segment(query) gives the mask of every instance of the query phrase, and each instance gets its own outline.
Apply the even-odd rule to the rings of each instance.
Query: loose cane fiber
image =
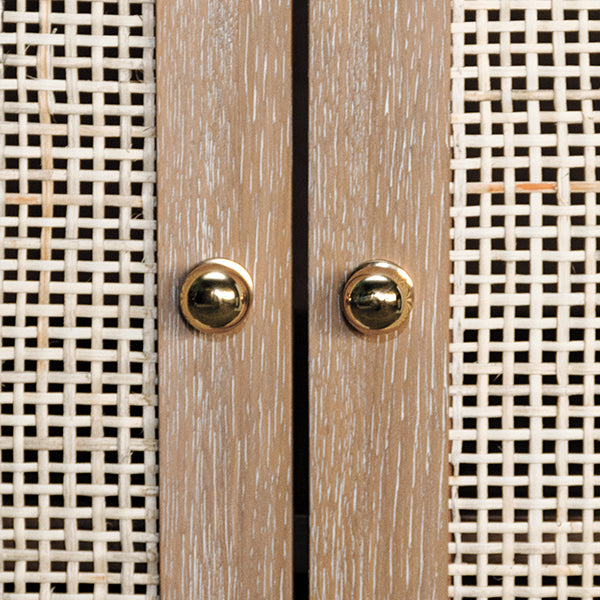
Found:
[[[63,1],[4,0],[1,9],[0,120],[0,598],[10,599],[157,598],[157,521],[154,194],[155,167],[154,2],[145,0]]]
[[[454,0],[453,27],[453,141],[454,145],[452,410],[451,549],[452,598],[539,599],[600,598],[600,243],[600,2],[596,0]]]

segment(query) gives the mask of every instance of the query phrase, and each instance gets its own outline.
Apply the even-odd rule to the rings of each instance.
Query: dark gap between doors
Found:
[[[293,527],[294,577],[294,600],[308,600],[309,530],[309,423],[308,348],[308,102],[308,14],[308,0],[292,0],[292,71],[293,75],[292,106],[293,163],[292,172],[292,214],[293,282],[292,286],[293,326],[293,499],[294,521]]]

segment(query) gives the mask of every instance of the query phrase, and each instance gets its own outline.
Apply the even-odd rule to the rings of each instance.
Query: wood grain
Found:
[[[159,0],[157,10],[158,143],[159,373],[161,573],[161,597],[168,600],[292,598],[291,432],[291,266],[290,237],[291,181],[290,118],[291,108],[290,1],[258,2],[247,0]],[[212,256],[233,259],[248,269],[255,283],[255,303],[241,329],[228,335],[205,335],[193,331],[181,320],[177,304],[178,291],[185,273],[199,262]]]
[[[447,597],[447,395],[449,299],[449,157],[448,122],[450,73],[448,0],[340,0],[311,3],[309,237],[311,441],[311,598],[322,600],[440,599]],[[401,264],[415,281],[415,306],[406,328],[397,334],[373,339],[354,334],[345,324],[339,310],[339,293],[346,277],[361,261],[381,257]]]

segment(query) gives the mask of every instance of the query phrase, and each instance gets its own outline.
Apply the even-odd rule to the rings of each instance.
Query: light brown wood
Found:
[[[291,430],[291,254],[290,250],[291,168],[290,133],[291,112],[290,1],[216,0],[159,0],[157,10],[158,144],[158,177],[160,506],[161,597],[166,600],[271,599],[292,600]],[[209,335],[195,332],[184,323],[177,306],[179,287],[187,271],[203,259],[221,256],[238,262],[250,272],[255,285],[255,302],[243,326],[229,335]]]
[[[336,0],[329,2],[311,2],[310,85],[310,267],[311,513],[311,599],[318,600],[440,599],[447,597],[448,536],[447,531],[447,379],[449,312],[449,178],[448,120],[450,72],[449,57],[449,2],[445,0]],[[361,262],[376,258],[392,260],[407,270],[415,282],[415,306],[405,329],[396,335],[370,339],[350,331],[339,311],[339,295],[346,276]]]

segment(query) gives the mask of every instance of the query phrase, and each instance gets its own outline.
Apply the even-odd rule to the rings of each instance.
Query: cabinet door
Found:
[[[154,0],[6,0],[0,7],[0,594],[9,600],[96,598],[156,598],[158,593],[156,327]],[[598,559],[600,382],[599,274],[600,14],[597,0],[453,0],[454,241],[453,269],[451,573],[453,598],[600,598]],[[444,397],[446,212],[444,147],[448,2],[311,1],[310,163],[311,276],[310,384],[312,501],[312,598],[436,597],[444,594]],[[291,4],[265,0],[162,2],[159,7],[161,235],[161,372],[163,596],[289,598],[291,592],[289,236]],[[194,337],[180,319],[176,291],[187,268],[217,253],[246,265],[257,283],[254,310],[236,336]],[[416,280],[416,306],[406,328],[394,336],[364,339],[347,328],[337,308],[341,284],[357,263],[376,256],[400,262]],[[294,21],[294,39],[306,35]]]
[[[443,598],[447,592],[447,365],[449,274],[449,157],[448,134],[449,88],[449,2],[342,0],[310,3],[310,181],[309,296],[310,348],[310,561],[311,599]],[[414,279],[415,303],[407,325],[397,333],[367,338],[349,329],[339,310],[341,286],[354,267],[369,259],[387,259],[402,265]]]
[[[161,588],[164,599],[206,598],[241,599],[275,598],[292,599],[291,423],[291,110],[290,3],[286,1],[260,2],[249,0],[193,0],[184,4],[165,1],[158,4],[159,206],[159,410],[161,461]],[[179,293],[184,275],[200,261],[220,256],[242,264],[252,276],[256,300],[240,329],[228,334],[201,334],[187,326],[178,310]]]
[[[437,597],[447,587],[446,489],[448,269],[448,9],[444,6],[423,7],[419,2],[382,4],[342,1],[311,4],[309,106],[309,369],[305,374],[310,390],[311,598]],[[190,590],[201,595],[249,598],[291,594],[290,425],[290,154],[290,5],[231,2],[193,2],[185,9],[165,3],[159,13],[159,236],[160,310],[159,323],[163,589],[167,597],[182,598]],[[256,303],[242,330],[227,336],[200,335],[185,326],[176,305],[183,275],[200,260],[215,256],[230,257],[248,267],[256,283]],[[415,280],[416,300],[408,325],[395,334],[366,339],[348,329],[338,309],[341,284],[353,266],[373,257],[399,262]]]

